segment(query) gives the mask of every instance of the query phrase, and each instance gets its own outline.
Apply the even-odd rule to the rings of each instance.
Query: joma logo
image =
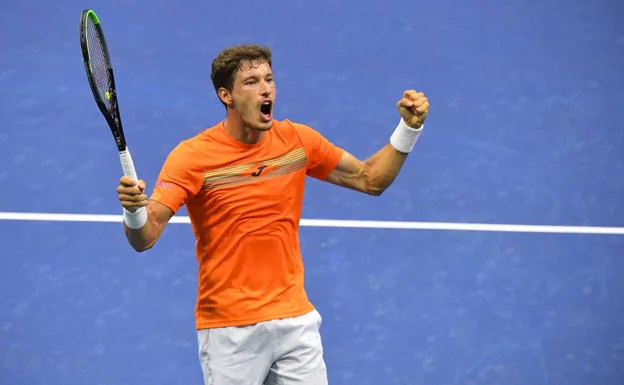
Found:
[[[251,175],[255,177],[259,176],[267,166],[259,166],[257,170],[253,173]]]

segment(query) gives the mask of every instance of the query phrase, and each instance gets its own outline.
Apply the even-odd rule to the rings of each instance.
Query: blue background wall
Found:
[[[210,84],[210,62],[222,47],[250,41],[271,46],[278,85],[277,117],[308,123],[362,159],[386,143],[398,120],[395,104],[405,88],[424,90],[433,104],[426,130],[394,186],[377,199],[310,180],[304,206],[304,218],[507,223],[554,225],[623,226],[624,118],[624,4],[614,1],[521,0],[468,2],[318,1],[209,2],[205,1],[1,1],[0,10],[0,212],[120,213],[114,190],[121,172],[111,135],[92,99],[82,65],[78,36],[80,10],[94,8],[102,20],[115,68],[122,116],[139,174],[151,186],[171,147],[224,117]],[[614,385],[624,383],[624,238],[614,235],[542,234],[305,227],[301,231],[308,292],[324,318],[323,331],[330,384],[413,384]],[[26,222],[0,221],[0,383],[13,385],[134,384],[201,384],[193,316],[197,275],[191,226],[170,224],[156,248],[139,255],[132,253],[118,223]]]

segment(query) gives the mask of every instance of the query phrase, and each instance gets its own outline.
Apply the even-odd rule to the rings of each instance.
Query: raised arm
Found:
[[[377,196],[382,194],[392,183],[397,176],[408,155],[412,150],[420,134],[429,111],[430,105],[428,99],[423,93],[412,90],[404,91],[403,96],[397,104],[401,120],[391,137],[390,142],[366,160],[362,161],[345,151],[341,159],[336,167],[327,178],[328,182],[368,194]]]
[[[398,174],[408,154],[399,152],[388,144],[364,161],[359,160],[351,154],[345,151],[340,161],[334,170],[327,179],[328,182],[371,195],[378,196],[382,194],[392,183]]]

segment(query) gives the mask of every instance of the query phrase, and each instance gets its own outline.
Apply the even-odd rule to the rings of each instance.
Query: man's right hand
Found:
[[[126,176],[120,178],[120,183],[117,188],[118,198],[124,208],[133,213],[141,207],[146,207],[149,201],[145,193],[145,183],[142,179],[138,181]]]

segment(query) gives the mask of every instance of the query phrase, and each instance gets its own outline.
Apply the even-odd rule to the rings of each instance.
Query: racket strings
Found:
[[[93,22],[88,22],[87,30],[87,34],[89,61],[89,68],[93,76],[100,98],[110,112],[114,114],[111,101],[112,86],[107,64],[104,44],[101,35]]]

